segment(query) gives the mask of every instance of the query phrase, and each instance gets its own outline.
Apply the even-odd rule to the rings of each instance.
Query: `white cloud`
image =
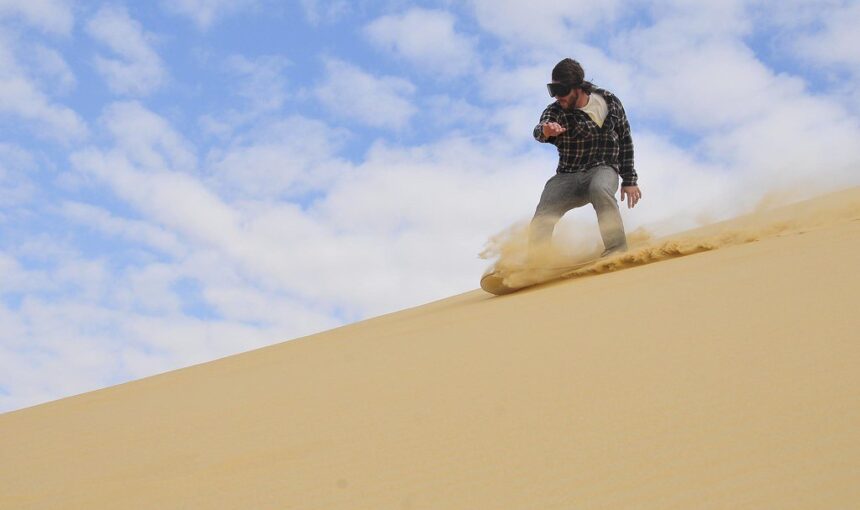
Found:
[[[860,184],[857,168],[860,163],[860,147],[856,142],[860,137],[860,122],[846,114],[844,108],[835,101],[798,94],[778,95],[773,98],[773,103],[759,116],[725,131],[710,133],[703,141],[710,152],[727,161],[744,176],[741,182],[748,186],[746,194],[751,196],[751,200],[759,198],[763,191],[803,187],[809,196],[852,184]]]
[[[310,268],[307,273],[320,275],[313,281],[298,281],[302,293],[340,302],[352,309],[375,314],[472,288],[485,263],[476,257],[489,233],[494,233],[529,213],[546,175],[551,160],[536,154],[513,155],[501,144],[489,150],[464,138],[409,149],[377,144],[363,164],[336,182],[325,198],[311,210],[311,217],[326,227],[303,243],[310,251],[292,256],[297,266]],[[344,288],[342,278],[348,278],[352,283]],[[336,237],[326,236],[326,232],[337,233]]]
[[[332,328],[341,325],[340,321],[321,311],[312,309],[300,300],[281,295],[276,292],[267,292],[242,282],[220,283],[207,285],[203,292],[206,300],[228,320],[246,323],[261,323],[266,325],[272,333],[267,342],[289,339],[279,335],[289,334],[290,330],[297,333],[319,331]]]
[[[106,108],[101,118],[101,122],[120,148],[122,148],[126,155],[143,169],[159,171],[169,168],[186,172],[194,171],[197,165],[194,150],[190,143],[163,118],[155,114],[135,101],[113,103]]]
[[[81,138],[86,136],[87,129],[80,117],[71,109],[51,102],[38,90],[32,82],[20,75],[16,76],[0,75],[0,112],[14,115],[33,122],[45,129],[41,134],[64,141]]]
[[[0,252],[0,345],[0,407],[5,411],[228,355],[339,325],[324,309],[317,309],[277,291],[252,285],[232,272],[233,262],[193,241],[185,244],[194,251],[174,250],[170,259],[136,265],[126,260],[92,260],[67,246],[48,249],[63,255],[52,257],[45,269],[29,270],[12,254]],[[143,233],[173,246],[177,238],[143,221],[131,221],[113,216],[91,206],[73,204],[65,207],[89,222],[94,216],[104,231],[121,230],[121,238]],[[200,297],[221,316],[203,319],[190,317],[184,307],[200,305],[194,296],[186,296],[179,287],[185,282],[200,283]],[[15,305],[5,300],[10,296],[23,295]],[[62,372],[61,378],[51,376]]]
[[[635,134],[636,164],[643,182],[643,199],[632,211],[622,207],[622,214],[628,234],[641,226],[659,237],[729,217],[738,211],[738,203],[734,200],[727,200],[738,188],[737,176],[728,165],[704,161],[690,152],[679,147],[659,134],[640,129]]]
[[[0,143],[0,204],[9,207],[25,203],[35,194],[36,185],[29,175],[35,168],[34,158],[28,152],[14,145]],[[0,213],[0,224],[3,219],[2,213]]]
[[[513,161],[502,142],[490,158],[466,139],[415,150],[377,147],[364,165],[356,167],[335,159],[321,133],[328,129],[322,124],[287,118],[283,124],[261,127],[261,133],[268,131],[270,139],[258,134],[209,159],[212,178],[235,169],[237,183],[242,167],[250,180],[278,188],[277,161],[281,157],[311,166],[305,173],[317,180],[320,197],[309,209],[278,200],[266,190],[250,189],[234,201],[224,197],[235,195],[227,186],[169,169],[144,169],[137,154],[150,151],[159,152],[158,143],[142,130],[137,143],[119,137],[112,149],[84,148],[71,158],[76,169],[104,183],[148,222],[201,249],[212,250],[226,259],[221,268],[233,266],[239,275],[258,285],[270,285],[308,301],[361,314],[390,310],[405,302],[416,303],[439,296],[442,289],[462,291],[463,273],[443,276],[433,267],[457,265],[454,260],[468,261],[469,272],[479,273],[484,263],[475,257],[487,232],[500,229],[512,216],[522,182],[531,182],[536,194],[545,175],[523,171],[540,161],[549,169],[550,159],[531,154]],[[271,168],[257,180],[247,169],[259,160]],[[392,290],[416,278],[428,286],[413,285],[406,294]],[[443,241],[454,231],[460,240],[455,247]],[[343,281],[355,281],[348,291],[344,291]],[[522,195],[519,200],[529,202],[535,197]],[[127,113],[134,118],[141,112]]]
[[[3,283],[1,294],[20,293],[31,292],[49,287],[51,282],[47,275],[40,271],[29,270],[24,268],[17,258],[9,254],[0,252],[0,279]]]
[[[680,43],[687,42],[696,43],[716,39],[743,37],[753,32],[755,19],[751,10],[757,0],[702,0],[695,2],[687,0],[658,0],[642,4],[648,10],[654,25],[662,27],[669,31],[667,35]],[[777,9],[781,9],[782,5],[772,4]]]
[[[29,298],[18,309],[9,309],[0,302],[0,383],[7,393],[0,392],[0,409],[12,409],[98,388],[110,382],[119,367],[111,345],[114,341],[105,335],[94,335],[95,324],[104,325],[104,312],[85,305],[70,303],[62,305],[49,305],[41,300]],[[84,324],[90,324],[90,333],[86,335]]]
[[[240,55],[235,55],[228,58],[226,63],[229,72],[238,78],[237,88],[239,95],[248,101],[254,114],[276,110],[280,109],[287,96],[284,72],[289,63],[287,59],[281,56],[264,56],[250,59]]]
[[[650,36],[634,39],[629,49],[631,58],[637,58],[642,62],[637,92],[641,95],[641,104],[654,114],[668,116],[679,126],[686,129],[703,130],[718,128],[729,128],[758,117],[772,105],[775,97],[801,93],[803,86],[801,81],[788,76],[776,77],[755,56],[748,48],[734,41],[710,42],[700,45],[677,46],[666,48],[654,43]]]
[[[119,58],[110,58],[96,55],[95,62],[96,69],[107,81],[109,88],[117,94],[145,95],[159,88],[166,81],[167,73],[159,56],[152,47],[152,35],[144,31],[140,23],[130,17],[125,9],[117,7],[102,7],[86,25],[87,33],[94,39],[108,47]]]
[[[32,58],[33,69],[41,76],[46,85],[52,86],[60,93],[66,93],[73,89],[77,81],[74,74],[65,60],[59,52],[55,50],[41,45],[33,47]]]
[[[447,11],[414,8],[400,15],[389,15],[378,18],[364,28],[365,35],[375,44],[412,63],[418,71],[426,73],[441,73],[445,75],[458,75],[477,71],[476,67],[479,61],[474,49],[474,41],[456,31],[454,27],[455,17]]]
[[[50,33],[69,34],[74,23],[74,19],[69,2],[64,0],[0,0],[0,20],[4,17],[19,16],[30,24]]]
[[[281,334],[289,338],[302,328],[259,328],[233,321],[196,319],[174,314],[159,317],[105,305],[84,299],[50,300],[28,298],[15,310],[0,303],[0,384],[6,392],[0,392],[0,409],[10,410],[166,371],[263,346],[272,341],[274,335]]]
[[[334,22],[342,18],[351,12],[352,8],[350,2],[346,0],[300,0],[306,18],[310,24],[316,26],[323,22]]]
[[[785,57],[793,59],[804,68],[806,75],[815,75],[826,83],[831,95],[841,97],[841,101],[851,109],[855,115],[860,115],[860,89],[855,85],[860,78],[860,56],[855,48],[860,47],[860,34],[856,29],[860,20],[860,6],[857,2],[841,0],[791,0],[790,4],[761,12],[759,16],[763,24],[775,27],[781,44],[772,45]]]
[[[171,170],[152,170],[142,171],[129,161],[128,156],[120,151],[101,151],[89,148],[74,153],[71,157],[72,164],[77,170],[90,175],[108,184],[115,193],[159,225],[175,230],[182,236],[191,236],[195,241],[221,246],[227,244],[236,239],[237,217],[222,201],[191,176]]]
[[[249,8],[256,8],[259,4],[259,0],[162,0],[161,4],[165,10],[180,15],[188,17],[200,29],[207,29],[220,19]]]
[[[186,255],[187,249],[175,234],[149,222],[118,217],[106,209],[80,202],[67,202],[61,205],[61,214],[70,221],[76,224],[83,225],[97,231],[124,241],[138,244],[175,257],[182,257]]]
[[[375,76],[349,63],[329,58],[326,62],[327,78],[316,90],[317,98],[334,114],[355,119],[373,127],[395,129],[403,129],[417,110],[409,99],[415,92],[415,86],[406,79],[390,76]]]
[[[213,150],[209,157],[213,181],[220,190],[229,196],[237,195],[249,198],[264,198],[269,199],[287,196],[294,196],[326,188],[347,165],[332,156],[349,136],[345,130],[328,126],[322,122],[295,115],[283,119],[262,124],[245,135],[236,137],[231,145],[224,149]]]
[[[848,2],[841,6],[835,6],[820,12],[823,23],[823,27],[819,30],[803,35],[796,40],[796,46],[802,56],[812,63],[818,65],[844,66],[856,73],[860,74],[860,33],[857,29],[860,24],[860,3],[854,2]]]
[[[244,102],[229,108],[222,112],[202,114],[198,121],[204,132],[225,141],[230,140],[235,134],[251,127],[270,122],[273,115],[282,110],[288,98],[294,97],[292,91],[288,92],[286,70],[292,63],[286,58],[280,55],[268,55],[251,58],[240,55],[232,55],[225,60],[223,70],[232,82],[230,89],[237,97],[242,98]]]
[[[0,114],[8,114],[33,123],[34,133],[40,136],[45,136],[65,142],[81,139],[87,135],[87,127],[77,113],[65,106],[53,102],[37,85],[20,66],[13,53],[11,45],[0,32]]]
[[[783,73],[774,73],[743,41],[745,29],[712,32],[704,29],[714,19],[724,17],[720,25],[743,26],[749,13],[741,9],[721,7],[713,9],[679,9],[651,26],[633,30],[627,38],[619,39],[615,51],[626,59],[638,77],[635,92],[627,106],[656,119],[668,119],[673,127],[696,134],[701,155],[711,161],[724,166],[733,179],[734,187],[724,189],[726,201],[732,204],[736,212],[749,209],[768,191],[801,186],[811,195],[829,190],[857,179],[851,169],[860,164],[860,147],[850,141],[860,139],[860,125],[839,100],[812,94],[800,78]],[[699,32],[680,38],[691,27],[698,27]],[[648,186],[647,168],[642,170],[643,185]]]
[[[473,130],[476,123],[482,122],[486,117],[486,111],[470,103],[466,100],[459,97],[453,97],[449,95],[434,95],[427,97],[425,101],[426,105],[422,107],[435,124],[441,127],[450,127],[458,131],[463,131],[468,132]]]
[[[677,0],[667,0],[651,8],[656,21],[651,25],[639,26],[615,38],[611,52],[632,70],[627,74],[635,77],[635,86],[631,87],[634,100],[651,115],[669,117],[682,128],[699,130],[730,126],[758,115],[763,107],[761,101],[770,93],[771,73],[741,39],[750,28],[750,18],[745,11],[739,9],[737,2],[710,2],[697,6]],[[779,84],[784,87],[798,87],[790,79]]]
[[[528,2],[517,0],[471,0],[470,3],[478,22],[483,29],[521,48],[552,50],[556,51],[568,43],[572,35],[579,39],[593,32],[606,31],[611,24],[624,9],[622,0],[607,0],[599,2],[584,0],[535,0]]]
[[[518,102],[536,98],[539,94],[542,103],[547,104],[553,100],[547,95],[545,84],[550,81],[550,72],[556,61],[546,60],[540,63],[515,66],[495,66],[488,68],[482,78],[477,84],[481,90],[481,97],[487,100],[500,103]]]

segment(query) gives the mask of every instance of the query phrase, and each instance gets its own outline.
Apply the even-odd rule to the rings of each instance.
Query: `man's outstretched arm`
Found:
[[[533,131],[533,135],[536,140],[542,143],[555,143],[553,138],[567,130],[561,124],[559,114],[550,107],[547,107],[542,114],[539,122]]]

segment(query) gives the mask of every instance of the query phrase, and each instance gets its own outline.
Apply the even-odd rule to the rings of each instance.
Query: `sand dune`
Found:
[[[587,274],[498,298],[478,291],[221,360],[15,412],[0,415],[0,509],[170,509],[174,508],[299,509],[860,508],[860,268],[860,188],[853,189],[659,240],[645,239],[627,254]]]

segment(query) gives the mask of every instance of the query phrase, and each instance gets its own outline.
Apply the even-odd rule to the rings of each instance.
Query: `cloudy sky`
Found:
[[[554,63],[568,55],[581,61],[590,80],[618,94],[631,120],[643,201],[635,209],[622,211],[628,232],[640,228],[662,235],[749,211],[773,193],[799,198],[860,183],[860,2],[839,0],[471,1],[174,0],[130,1],[0,0],[0,411],[11,410],[255,348],[474,289],[488,262],[477,257],[490,236],[529,218],[557,158],[552,146],[535,143],[530,132],[549,99],[544,86]],[[598,242],[593,210],[572,211],[562,224],[579,243]]]

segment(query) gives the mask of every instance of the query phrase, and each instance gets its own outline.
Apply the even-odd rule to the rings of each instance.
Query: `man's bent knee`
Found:
[[[614,170],[608,168],[605,170],[598,171],[601,172],[612,171],[612,176],[605,173],[595,175],[589,186],[589,197],[593,203],[597,201],[605,202],[617,202],[615,195],[618,188],[618,177]]]

